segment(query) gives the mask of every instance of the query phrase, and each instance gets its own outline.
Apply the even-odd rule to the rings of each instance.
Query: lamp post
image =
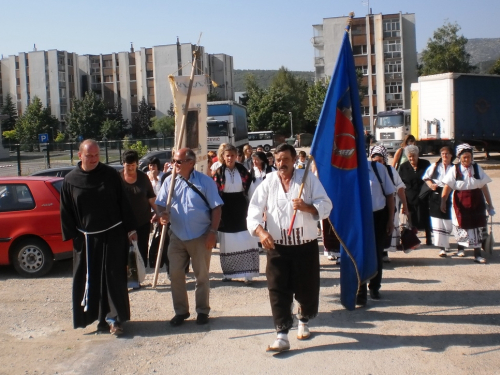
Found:
[[[289,112],[290,121],[291,131],[291,138],[293,138],[293,125],[292,112]]]

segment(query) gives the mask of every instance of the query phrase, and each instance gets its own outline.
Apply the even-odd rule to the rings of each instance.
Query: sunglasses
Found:
[[[173,160],[173,163],[175,163],[179,165],[181,165],[183,163],[191,161],[190,159],[185,159],[187,160]]]

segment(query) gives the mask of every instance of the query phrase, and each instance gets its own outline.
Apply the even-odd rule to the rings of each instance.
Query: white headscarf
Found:
[[[382,145],[377,145],[373,147],[370,153],[370,157],[373,157],[373,155],[378,154],[382,156],[385,164],[389,163],[388,162],[388,156],[386,148]]]
[[[466,143],[465,143],[458,145],[456,148],[456,152],[457,158],[460,158],[460,155],[464,152],[466,151],[471,153],[473,160],[473,147]]]

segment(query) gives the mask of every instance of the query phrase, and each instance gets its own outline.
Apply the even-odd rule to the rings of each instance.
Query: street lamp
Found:
[[[293,123],[292,116],[292,112],[289,112],[290,121],[291,131],[291,138],[293,138]]]

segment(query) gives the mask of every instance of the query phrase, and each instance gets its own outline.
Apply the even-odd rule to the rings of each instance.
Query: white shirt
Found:
[[[266,178],[257,188],[250,201],[247,219],[247,226],[251,235],[256,236],[255,232],[259,224],[263,226],[262,217],[265,208],[267,208],[267,224],[268,230],[275,241],[280,241],[283,230],[288,230],[293,214],[293,206],[292,199],[297,198],[303,176],[305,171],[295,169],[293,174],[288,193],[285,192],[282,186],[281,181],[277,172],[267,174]],[[296,217],[293,228],[297,228],[302,230],[302,241],[310,241],[317,238],[317,221],[328,217],[332,208],[332,204],[318,178],[310,172],[307,177],[303,192],[302,198],[306,204],[312,204],[316,209],[319,215],[313,215],[309,213],[301,211],[297,211]]]
[[[446,174],[450,169],[452,166],[454,169],[454,165],[448,165],[446,169],[446,171],[443,164],[444,163],[439,163],[436,169],[437,175],[433,180],[432,176],[434,173],[435,168],[435,164],[433,164],[427,169],[422,178],[424,180],[430,179],[440,187],[444,187],[445,183],[444,184],[443,180]]]
[[[372,203],[372,212],[378,211],[382,209],[386,206],[386,195],[391,195],[395,193],[395,188],[392,182],[385,166],[378,162],[374,163],[377,169],[383,186],[383,190],[379,181],[372,168],[372,162],[368,160],[368,167],[370,187],[371,191]]]
[[[252,197],[254,193],[257,188],[261,183],[265,179],[266,173],[263,169],[262,173],[258,168],[254,166],[253,168],[255,177],[255,181],[252,181],[252,182],[249,189],[248,196],[250,198]]]

